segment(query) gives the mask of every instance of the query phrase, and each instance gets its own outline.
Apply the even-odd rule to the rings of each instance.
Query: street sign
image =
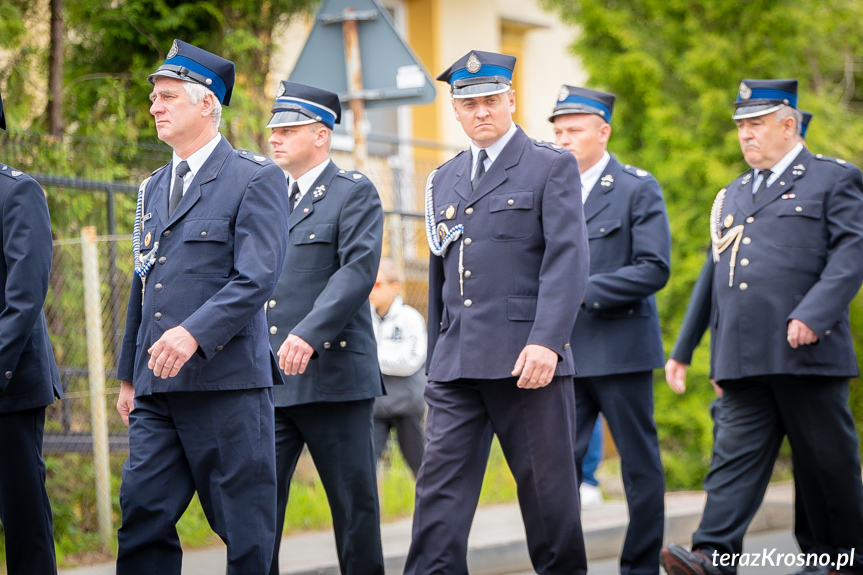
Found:
[[[367,109],[430,103],[436,98],[434,84],[417,57],[396,31],[388,14],[375,0],[324,0],[317,14],[315,23],[289,79],[295,82],[312,85],[338,93],[342,101],[363,100]],[[357,30],[361,71],[361,88],[352,90],[347,66],[343,24],[347,21],[355,21]]]

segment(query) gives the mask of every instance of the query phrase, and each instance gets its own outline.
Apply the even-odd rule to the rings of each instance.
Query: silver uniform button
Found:
[[[464,306],[469,308],[470,307],[472,306],[472,300],[468,299],[467,298],[464,302]]]
[[[464,273],[464,277],[466,278],[470,278],[472,274],[470,270],[465,270]]]
[[[314,233],[312,233],[311,235],[310,233],[309,239],[314,239],[316,237]]]
[[[277,303],[276,300],[270,300],[268,304],[270,309],[275,307]]]
[[[745,267],[749,265],[750,263],[750,262],[747,258],[743,258],[740,262],[741,266]]]
[[[470,238],[465,238],[464,243],[464,245],[469,246],[471,245],[472,241],[472,239]]]
[[[802,212],[803,210],[802,206],[796,206],[795,209],[796,212]]]
[[[831,334],[831,330],[826,330],[825,333],[826,336],[829,336]]]
[[[751,238],[747,237],[744,237],[742,241],[743,244],[745,245],[749,245],[751,242]]]
[[[606,229],[607,228],[602,227],[604,228],[600,228],[600,233],[605,233]]]
[[[474,212],[474,209],[471,207],[469,207],[465,209],[465,214],[470,215]]]
[[[601,307],[599,302],[594,302],[592,305],[593,309],[600,309],[600,307]]]
[[[161,312],[157,312],[154,314],[154,318],[156,321],[160,321],[162,318],[162,314]]]
[[[324,342],[323,345],[324,349],[330,349],[331,347],[331,346],[330,342]]]
[[[563,347],[564,350],[566,350],[570,349],[570,343],[565,343]]]
[[[746,291],[748,288],[748,284],[744,282],[739,283],[739,287],[740,291]]]
[[[747,217],[745,221],[747,222],[745,223],[753,223],[755,220],[755,218],[751,216],[749,217]]]
[[[345,348],[347,346],[347,342],[343,340],[344,341],[340,341],[339,345],[341,346],[339,347]]]
[[[221,345],[218,346],[214,349],[218,352],[223,350],[223,346]]]
[[[274,335],[277,334],[278,330],[277,326],[271,326],[269,329],[270,334]]]
[[[207,238],[207,233],[206,231],[202,231],[200,234],[200,237],[203,238]]]
[[[514,205],[514,199],[510,198],[507,202],[508,205]]]

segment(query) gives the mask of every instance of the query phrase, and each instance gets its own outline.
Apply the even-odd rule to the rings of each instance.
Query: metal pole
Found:
[[[352,7],[344,10],[344,19],[342,23],[346,62],[348,91],[350,96],[349,105],[352,112],[354,125],[354,143],[355,168],[360,171],[364,170],[368,156],[367,152],[364,99],[362,99],[363,83],[358,28],[356,12]]]
[[[101,279],[99,274],[98,255],[96,240],[96,227],[86,226],[81,231],[85,314],[91,411],[91,427],[95,476],[96,498],[100,539],[103,546],[107,547],[113,535],[109,462],[109,450],[105,385],[105,361],[103,340],[102,309],[100,297]]]

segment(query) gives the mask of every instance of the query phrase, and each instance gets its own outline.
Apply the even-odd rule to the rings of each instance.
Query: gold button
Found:
[[[467,298],[464,302],[464,306],[469,308],[470,307],[472,306],[472,300],[468,299]]]
[[[330,349],[331,347],[331,346],[330,342],[324,342],[323,346],[325,350],[326,349]]]
[[[472,274],[470,270],[465,270],[464,273],[464,277],[466,278],[470,278]]]
[[[464,241],[464,245],[469,246],[471,245],[472,241],[472,239],[470,238],[466,238]]]
[[[343,340],[343,341],[340,342],[340,347],[345,348],[347,346],[347,342]]]
[[[739,287],[740,291],[746,291],[748,288],[748,284],[744,282],[739,283]]]
[[[796,206],[795,209],[795,211],[799,213],[803,211],[803,210],[802,206]]]
[[[743,244],[745,245],[749,245],[751,242],[751,238],[747,237],[744,237],[742,241]]]
[[[313,239],[315,238],[315,234],[313,232],[311,235],[310,233],[309,239]]]
[[[751,217],[747,217],[745,221],[747,222],[745,223],[752,223],[755,221],[754,217],[750,216]]]
[[[465,209],[465,214],[470,215],[474,212],[474,209],[471,207],[469,207]]]
[[[270,300],[268,305],[269,305],[270,308],[274,308],[276,305],[276,300]]]
[[[508,205],[514,205],[514,200],[511,198],[507,201]]]
[[[741,266],[745,267],[749,265],[750,261],[746,258],[743,258],[740,263],[741,263]]]
[[[274,335],[277,334],[278,330],[277,326],[272,326],[269,328],[270,334]]]

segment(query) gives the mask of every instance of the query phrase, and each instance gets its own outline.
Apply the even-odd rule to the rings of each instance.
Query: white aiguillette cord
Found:
[[[743,235],[744,225],[740,224],[731,228],[722,236],[722,224],[721,219],[726,191],[726,187],[720,190],[715,199],[711,210],[710,225],[710,230],[712,245],[713,262],[718,263],[720,259],[720,254],[733,244],[729,266],[729,287],[733,287],[733,281],[737,255]]]
[[[433,191],[433,178],[438,170],[436,169],[429,174],[425,190],[425,218],[427,239],[430,250],[434,255],[443,257],[451,243],[459,238],[463,231],[463,224],[457,224],[451,229],[443,222],[435,226],[435,219]],[[458,269],[459,273],[460,295],[463,295],[464,272],[463,257],[463,240],[459,246],[459,262]],[[441,240],[437,241],[439,233]]]

